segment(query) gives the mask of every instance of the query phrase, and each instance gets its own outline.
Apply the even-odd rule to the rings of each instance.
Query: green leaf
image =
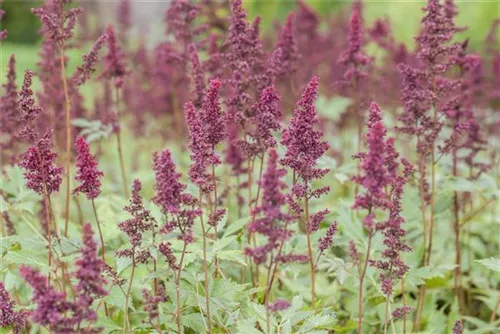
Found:
[[[220,239],[215,242],[214,247],[215,252],[218,252],[224,249],[225,248],[234,241],[236,241],[236,237],[234,236],[224,236],[224,237]]]
[[[103,332],[101,333],[107,334],[112,333],[118,331],[122,331],[122,327],[114,322],[110,318],[106,317],[99,317],[99,318],[95,324],[95,327],[102,328]]]
[[[226,230],[224,232],[223,237],[225,237],[233,234],[239,231],[249,222],[250,218],[251,217],[244,217],[232,223],[228,224],[228,226]]]
[[[243,319],[238,322],[237,329],[237,334],[262,334],[262,332],[256,329],[256,325],[257,319],[256,317],[252,317],[247,319]]]
[[[228,250],[224,251],[221,251],[217,252],[217,255],[218,259],[223,260],[235,262],[245,266],[247,265],[245,259],[245,258],[241,250]]]
[[[494,271],[499,272],[500,272],[500,259],[491,257],[492,258],[477,260],[475,261],[478,262],[487,268]]]
[[[118,257],[116,260],[116,265],[117,269],[116,270],[118,275],[119,275],[132,264],[132,259],[130,258],[122,257]]]
[[[71,121],[71,124],[75,126],[75,127],[79,127],[84,128],[89,127],[91,126],[91,122],[85,119],[81,118],[76,118]]]
[[[202,315],[199,313],[193,313],[189,314],[182,314],[181,319],[181,324],[186,327],[188,327],[192,329],[197,333],[201,333],[205,332],[205,328],[203,322]]]
[[[123,292],[119,287],[115,286],[114,286],[106,297],[103,298],[106,303],[116,307],[121,310],[125,310],[125,306],[126,304],[125,302],[126,298]],[[135,311],[135,309],[133,306],[131,298],[129,298],[129,308],[131,311]]]

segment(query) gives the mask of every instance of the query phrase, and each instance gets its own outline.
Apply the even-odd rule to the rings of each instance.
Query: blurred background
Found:
[[[16,53],[18,60],[18,70],[33,68],[36,64],[35,50],[40,39],[38,32],[40,22],[31,12],[30,8],[39,7],[42,1],[4,0],[0,6],[5,10],[6,14],[0,22],[0,29],[8,29],[9,37],[1,46],[1,64],[4,71],[9,54]],[[397,39],[406,43],[412,48],[413,38],[418,31],[420,18],[422,14],[421,9],[426,1],[410,0],[393,0],[383,1],[372,0],[363,2],[365,24],[369,26],[378,18],[384,18],[391,21],[394,33]],[[494,19],[500,17],[500,0],[483,1],[471,0],[466,1],[454,0],[460,12],[456,20],[459,26],[468,26],[468,30],[460,34],[460,39],[469,38],[470,48],[481,52],[484,47],[484,40]],[[131,8],[130,19],[137,36],[146,36],[148,42],[152,45],[164,38],[164,14],[169,5],[170,1],[130,0]],[[288,13],[296,8],[296,0],[248,0],[244,3],[251,19],[259,14],[263,20],[262,25],[264,34],[268,31],[276,29],[276,22],[284,20]],[[96,0],[86,0],[79,3],[90,15],[86,16],[86,22],[80,22],[79,27],[80,31],[87,26],[92,26],[98,29],[103,28],[109,23],[115,22],[118,16],[119,0],[104,1]],[[326,16],[339,15],[350,15],[347,11],[351,1],[339,0],[303,0],[310,6],[316,9],[320,15]],[[69,53],[70,59],[81,55]],[[197,0],[201,1],[217,1],[215,0]]]

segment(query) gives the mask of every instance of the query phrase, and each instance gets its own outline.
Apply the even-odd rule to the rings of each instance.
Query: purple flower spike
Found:
[[[125,55],[118,44],[113,26],[109,25],[106,30],[108,50],[108,53],[104,57],[104,69],[101,77],[108,79],[114,79],[115,87],[119,88],[122,87],[125,75],[127,74],[125,63]]]
[[[338,224],[336,221],[330,225],[327,230],[325,236],[320,238],[318,244],[318,248],[320,252],[323,252],[332,246],[333,241],[333,237],[336,235],[338,228]]]
[[[15,303],[11,298],[3,283],[4,282],[0,282],[0,327],[4,328],[4,329],[10,326],[16,334],[21,332],[24,327],[26,319],[26,314],[23,312],[18,312],[14,310]]]
[[[319,121],[316,113],[315,102],[318,91],[319,78],[314,76],[305,89],[300,100],[297,103],[298,108],[294,111],[294,116],[291,120],[288,129],[284,130],[281,143],[286,146],[287,150],[285,154],[285,158],[281,159],[280,163],[291,168],[306,182],[316,179],[321,178],[328,173],[329,169],[319,169],[314,167],[318,159],[328,150],[329,146],[327,142],[321,140],[322,132],[313,128]]]
[[[54,192],[57,192],[62,182],[62,175],[64,171],[64,167],[59,167],[55,164],[58,154],[52,151],[52,140],[51,138],[52,132],[47,132],[42,138],[38,140],[36,144],[30,146],[26,152],[22,154],[19,166],[25,170],[24,175],[27,182],[26,186],[39,194],[50,195]]]
[[[282,311],[288,309],[291,305],[291,303],[289,301],[281,299],[278,299],[273,303],[268,306],[269,311],[271,312],[275,312]]]
[[[88,199],[94,199],[98,197],[100,193],[101,181],[100,179],[104,176],[103,172],[98,169],[98,165],[95,157],[90,153],[89,146],[84,137],[78,136],[75,143],[77,154],[77,171],[76,180],[81,183],[78,187],[73,190],[73,194],[84,193]]]
[[[214,147],[227,137],[226,125],[225,122],[220,104],[220,93],[222,82],[218,79],[214,79],[210,81],[202,107],[200,115],[205,128],[206,136],[206,141]]]
[[[176,173],[176,168],[171,156],[171,152],[169,150],[165,150],[160,153],[155,152],[153,155],[153,170],[155,171],[156,181],[155,186],[156,194],[152,201],[161,207],[164,213],[171,213],[175,214],[179,212],[182,194],[186,187],[187,186],[180,182],[181,173]]]
[[[83,56],[83,64],[77,68],[77,71],[73,77],[73,81],[76,86],[82,85],[89,80],[92,75],[95,71],[95,68],[99,59],[99,53],[107,39],[108,38],[106,34],[102,34],[98,39],[93,46],[89,53]]]
[[[21,90],[19,94],[18,106],[20,113],[20,121],[24,124],[24,128],[21,131],[19,135],[20,137],[25,139],[29,142],[32,142],[36,139],[37,135],[35,128],[35,122],[38,117],[43,111],[43,109],[35,104],[34,94],[31,88],[34,74],[31,70],[26,70],[23,83]]]
[[[81,257],[76,260],[77,269],[75,276],[78,282],[76,286],[76,290],[79,295],[77,301],[77,307],[78,311],[76,315],[81,320],[85,319],[89,321],[93,321],[97,320],[97,315],[92,306],[94,301],[108,294],[105,288],[106,281],[102,275],[105,268],[105,264],[97,254],[97,244],[94,240],[91,225],[88,223],[83,226],[83,246],[81,250]]]

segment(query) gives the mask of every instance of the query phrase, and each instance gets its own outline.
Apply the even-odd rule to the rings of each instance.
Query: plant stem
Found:
[[[307,239],[308,251],[309,260],[310,264],[311,272],[311,304],[313,311],[315,308],[316,293],[315,288],[315,268],[313,252],[312,247],[311,235],[310,230],[308,226],[309,218],[309,207],[307,191],[306,190],[305,203],[305,219]],[[306,188],[307,190],[307,185]]]
[[[213,214],[217,211],[218,201],[217,185],[215,171],[215,166],[216,165],[212,164],[212,175],[214,191],[214,201]],[[217,277],[219,270],[220,272],[219,263],[216,254],[214,257],[215,266],[215,270],[214,277]],[[214,226],[214,242],[217,242],[218,238],[218,231],[217,222]],[[212,151],[215,151],[215,145],[212,145]]]
[[[387,334],[388,325],[389,321],[388,317],[389,309],[389,296],[386,296],[385,312],[384,323],[384,334]]]
[[[125,195],[128,199],[129,195],[128,184],[127,182],[124,162],[121,139],[120,109],[119,100],[119,90],[120,89],[116,88],[116,99],[115,103],[117,120],[116,119],[117,125],[116,135],[117,143],[117,151],[118,151],[120,167],[123,185]]]
[[[105,245],[99,219],[98,218],[97,212],[94,199],[91,200],[94,215],[98,229],[100,239],[101,243],[101,254],[102,260],[105,264],[106,263],[105,254]]]
[[[50,275],[51,270],[52,260],[52,240],[51,221],[50,214],[48,196],[50,195],[45,195],[44,198],[44,202],[46,214],[47,224],[47,228],[48,248],[48,264],[49,268],[48,279],[48,283],[50,286],[51,277],[51,273]]]
[[[129,317],[128,313],[129,305],[130,294],[134,277],[136,264],[135,261],[135,249],[133,249],[132,254],[132,271],[131,273],[129,285],[126,294],[125,299],[125,303],[124,324],[124,328],[125,328],[129,329],[127,330],[130,331],[130,324]],[[124,333],[125,333],[125,329],[124,329]]]
[[[209,334],[211,333],[210,308],[209,302],[210,302],[209,298],[208,281],[208,272],[207,251],[207,247],[206,232],[203,219],[203,215],[200,215],[200,221],[202,230],[203,238],[203,245],[204,279],[204,283],[205,297],[206,305],[207,325],[207,329]],[[202,202],[202,193],[200,188],[199,195],[200,207]]]
[[[465,303],[461,285],[461,252],[460,229],[460,205],[457,191],[454,191],[453,198],[454,202],[453,207],[454,224],[455,244],[455,263],[456,267],[454,273],[455,273],[454,282],[454,287],[455,293],[458,298],[461,312],[463,314],[465,307]],[[458,176],[457,162],[457,150],[455,147],[453,150],[453,176],[456,177]]]
[[[369,232],[367,249],[365,259],[363,266],[363,268],[360,275],[360,280],[358,306],[358,334],[362,334],[363,306],[363,294],[364,280],[369,260],[370,253],[371,249],[371,244],[373,235],[372,232]]]
[[[66,188],[65,211],[65,225],[64,234],[66,238],[68,235],[69,216],[70,206],[70,188],[71,148],[71,114],[70,116],[71,105],[66,77],[65,58],[64,51],[64,47],[62,44],[60,47],[60,55],[61,77],[63,85],[63,89],[65,98],[65,109],[66,143]]]
[[[100,239],[101,243],[101,254],[102,260],[105,264],[106,263],[105,254],[105,245],[104,241],[101,227],[100,222],[98,218],[97,212],[94,199],[91,200],[94,215],[98,229]],[[105,313],[106,316],[109,316],[108,308],[106,303],[104,303]]]
[[[401,280],[402,298],[403,306],[403,308],[404,310],[407,304],[406,302],[405,289],[405,284],[404,277],[402,277]],[[407,324],[406,313],[404,313],[403,316],[403,334],[406,334],[406,328]]]
[[[181,325],[180,318],[181,314],[180,295],[180,281],[183,263],[187,245],[187,243],[184,243],[178,270],[176,280],[176,298],[177,302],[176,309],[176,317],[177,329],[177,333],[181,334]]]

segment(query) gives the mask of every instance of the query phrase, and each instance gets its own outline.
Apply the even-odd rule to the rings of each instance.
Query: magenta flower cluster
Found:
[[[64,168],[56,165],[58,154],[53,151],[52,144],[51,132],[48,132],[33,145],[28,148],[26,152],[21,155],[21,160],[18,165],[25,170],[24,175],[26,182],[26,186],[39,194],[49,196],[53,193],[58,191],[62,182],[62,175],[64,172]]]
[[[101,185],[101,179],[104,175],[104,173],[98,169],[98,165],[95,157],[90,152],[89,146],[84,137],[78,136],[75,143],[77,154],[76,161],[77,169],[77,174],[75,179],[81,183],[80,185],[73,190],[73,193],[84,193],[88,199],[92,200],[98,197],[101,191],[100,189]]]

